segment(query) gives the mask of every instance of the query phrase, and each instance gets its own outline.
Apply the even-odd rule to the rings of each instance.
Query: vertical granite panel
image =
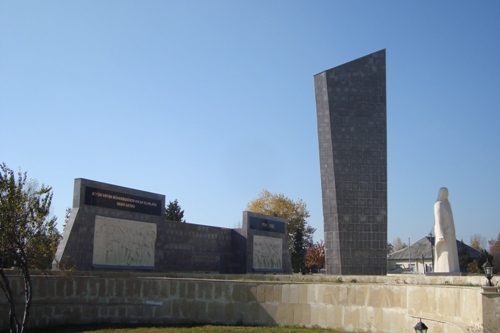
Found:
[[[366,56],[318,74],[314,76],[318,129],[318,136],[323,205],[327,273],[347,275],[355,274],[368,275],[386,275],[387,209],[387,154],[386,131],[386,80],[385,49]]]
[[[292,273],[291,259],[290,259],[286,225],[286,220],[281,218],[256,213],[247,211],[243,211],[243,226],[241,234],[245,239],[246,247],[245,258],[246,268],[245,273],[259,272],[274,273],[281,273],[288,274]],[[254,240],[259,238],[268,244],[260,248],[254,249]],[[275,247],[271,244],[278,245],[281,243],[281,248],[276,254],[269,250]],[[254,253],[260,253],[261,256],[257,255],[263,261],[259,263],[254,261]],[[269,265],[259,266],[266,261]],[[267,250],[263,251],[266,246],[268,246]],[[277,240],[281,240],[281,242],[274,242]]]

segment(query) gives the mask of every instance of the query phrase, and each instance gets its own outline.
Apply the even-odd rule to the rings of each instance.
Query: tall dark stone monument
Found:
[[[382,50],[320,73],[314,76],[319,148],[324,222],[327,274],[355,275],[385,275],[387,270],[387,154],[386,131],[386,77],[385,50]]]

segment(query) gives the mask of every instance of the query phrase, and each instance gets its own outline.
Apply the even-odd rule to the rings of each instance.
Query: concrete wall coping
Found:
[[[53,270],[49,271],[31,270],[31,276],[45,275],[50,276],[88,277],[115,278],[166,278],[189,279],[241,281],[281,282],[292,283],[350,283],[365,284],[369,283],[397,285],[441,285],[477,287],[485,285],[486,279],[483,274],[473,274],[457,276],[436,276],[417,274],[391,274],[386,276],[370,275],[343,275],[309,274],[305,275],[299,274],[219,274],[212,272],[186,273],[164,273],[129,271],[61,271]],[[491,282],[496,286],[500,286],[500,277],[494,276]],[[17,270],[5,270],[8,275],[18,275]]]

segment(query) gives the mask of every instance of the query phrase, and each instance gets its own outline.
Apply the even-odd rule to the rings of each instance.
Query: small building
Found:
[[[434,237],[427,236],[421,239],[410,246],[392,253],[388,255],[388,273],[419,273],[421,274],[433,272],[434,252]],[[472,259],[478,259],[480,256],[480,252],[473,248],[465,244],[464,244]],[[457,248],[459,252],[463,243],[457,240]]]

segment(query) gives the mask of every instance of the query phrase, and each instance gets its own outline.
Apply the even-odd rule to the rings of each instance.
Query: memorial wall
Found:
[[[56,270],[74,268],[80,271],[107,270],[145,270],[155,272],[196,272],[235,273],[242,274],[255,271],[266,271],[284,273],[291,273],[291,266],[284,264],[286,254],[289,258],[286,237],[286,220],[245,212],[243,218],[245,222],[249,215],[253,224],[244,223],[244,228],[234,229],[164,220],[165,200],[164,195],[79,178],[75,180],[73,204],[69,220],[63,233],[63,238],[58,248],[53,266]],[[248,231],[244,229],[257,227],[258,231]],[[261,221],[269,221],[264,226]]]

